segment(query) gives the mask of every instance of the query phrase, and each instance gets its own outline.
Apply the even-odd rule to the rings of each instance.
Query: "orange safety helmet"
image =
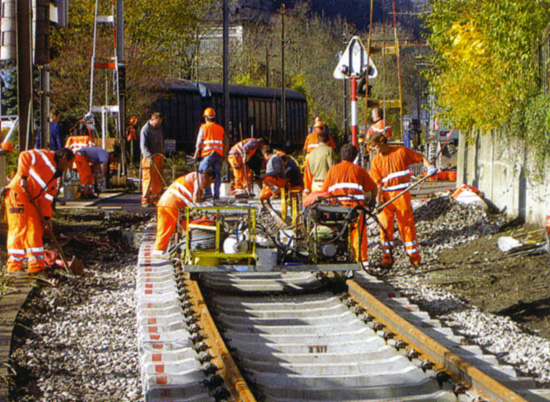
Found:
[[[14,147],[12,143],[10,142],[3,142],[1,145],[1,149],[10,153],[14,151]]]
[[[216,115],[216,114],[213,108],[209,107],[204,110],[203,117],[215,117]]]
[[[133,125],[137,124],[138,120],[137,121],[137,117],[133,116],[131,118],[130,116],[129,123],[131,125]]]

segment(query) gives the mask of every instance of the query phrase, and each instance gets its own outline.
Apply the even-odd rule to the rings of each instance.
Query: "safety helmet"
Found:
[[[203,117],[215,117],[216,115],[216,114],[213,108],[209,107],[204,110]]]
[[[322,129],[324,126],[322,122],[321,121],[317,121],[316,123],[315,121],[314,128],[318,128]]]
[[[3,142],[1,145],[1,149],[10,153],[14,151],[14,147],[12,143],[10,142]]]
[[[130,116],[129,123],[130,125],[134,125],[137,124],[137,117],[133,116],[131,118]]]

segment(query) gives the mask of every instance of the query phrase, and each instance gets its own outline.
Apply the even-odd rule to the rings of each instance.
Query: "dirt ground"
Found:
[[[471,242],[464,243],[440,252],[436,261],[424,270],[422,276],[425,283],[437,285],[458,296],[469,304],[477,306],[483,311],[509,317],[520,325],[526,332],[550,339],[550,254],[546,252],[530,256],[528,250],[523,250],[525,254],[509,255],[500,250],[497,244],[498,239],[503,236],[510,236],[520,240],[541,244],[546,242],[545,232],[520,224],[491,235],[484,236]]]

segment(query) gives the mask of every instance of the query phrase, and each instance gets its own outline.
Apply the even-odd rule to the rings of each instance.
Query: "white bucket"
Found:
[[[63,196],[67,201],[76,200],[80,185],[79,182],[69,182],[64,184],[63,189]]]

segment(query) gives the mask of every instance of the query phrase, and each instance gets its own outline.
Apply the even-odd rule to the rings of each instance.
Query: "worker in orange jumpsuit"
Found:
[[[205,189],[212,185],[216,178],[216,174],[212,168],[208,168],[205,172],[201,173],[192,172],[175,180],[162,195],[157,205],[157,234],[152,255],[157,257],[162,256],[166,251],[172,235],[175,229],[178,219],[178,212],[188,206],[192,207],[200,201]]]
[[[393,134],[391,124],[390,126],[389,122],[382,117],[382,112],[380,108],[372,108],[371,115],[373,123],[367,132],[367,143],[371,136],[377,133],[381,133],[389,140]]]
[[[14,177],[2,192],[5,197],[8,226],[7,247],[8,253],[7,272],[15,272],[24,268],[24,260],[28,260],[27,272],[32,273],[37,273],[45,270],[43,235],[45,230],[51,231],[52,203],[58,188],[58,179],[69,166],[73,164],[74,155],[67,147],[53,152],[42,149],[34,149],[21,152],[19,156],[17,171]],[[45,218],[45,227],[39,213]],[[29,194],[36,206],[32,205]]]
[[[305,189],[304,193],[307,194],[311,192],[313,177],[311,170],[309,166],[309,154],[315,149],[319,146],[318,135],[320,132],[324,131],[324,126],[321,121],[317,121],[314,125],[314,131],[308,134],[305,141],[304,148],[303,148],[306,154],[304,162],[304,185]],[[329,135],[328,145],[335,150],[335,144],[333,138]]]
[[[368,145],[376,154],[371,163],[370,175],[379,187],[379,202],[383,204],[397,195],[409,186],[410,178],[409,165],[423,163],[427,170],[429,175],[434,175],[435,167],[429,163],[428,159],[421,154],[404,146],[390,147],[387,142],[387,138],[381,133],[376,133],[370,138]],[[422,262],[419,247],[417,240],[411,201],[411,193],[407,192],[385,207],[378,217],[382,227],[380,232],[381,240],[381,246],[383,253],[381,266],[385,268],[390,267],[393,263],[390,250],[394,245],[394,218],[396,216],[400,235],[411,264],[418,265]]]
[[[87,147],[79,149],[75,153],[75,165],[80,178],[79,199],[87,199],[98,198],[94,196],[94,172],[100,172],[101,177],[104,181],[107,170],[109,159],[109,153],[105,150],[99,147]]]
[[[285,187],[287,183],[284,163],[280,155],[275,154],[270,146],[265,145],[261,151],[266,161],[266,173],[260,176],[264,185],[259,195],[262,205],[274,195],[279,194],[281,188]]]
[[[221,180],[221,171],[222,163],[226,158],[229,148],[229,144],[223,127],[214,121],[216,114],[213,108],[209,107],[204,110],[203,115],[205,122],[201,126],[198,135],[194,157],[195,159],[202,158],[198,171],[202,173],[211,166],[216,173],[216,179],[214,185],[214,191],[213,198],[219,200]]]
[[[267,140],[263,138],[248,138],[237,143],[229,150],[228,161],[232,169],[235,179],[235,196],[249,195],[250,190],[249,188],[252,183],[253,177],[251,169],[247,165],[247,163],[254,154],[265,145],[267,144]]]
[[[341,150],[341,157],[342,161],[331,168],[326,175],[321,192],[330,194],[332,196],[341,196],[337,201],[341,204],[348,207],[354,207],[360,205],[372,204],[376,201],[377,193],[377,187],[365,169],[353,163],[357,156],[359,151],[356,147],[350,144],[345,144]],[[362,267],[366,269],[369,267],[368,262],[368,246],[366,221],[364,213],[360,213],[356,222],[351,223],[351,242],[356,262],[361,263]]]
[[[65,147],[73,151],[73,153],[82,148],[91,146],[95,146],[95,144],[92,135],[92,130],[84,120],[79,120],[73,128],[69,137],[66,142]]]
[[[164,168],[164,132],[162,126],[163,115],[159,112],[153,112],[149,120],[140,130],[140,148],[142,156],[141,164],[142,176],[142,194],[141,205],[145,208],[156,205],[162,193],[164,186],[164,180],[163,176]]]

